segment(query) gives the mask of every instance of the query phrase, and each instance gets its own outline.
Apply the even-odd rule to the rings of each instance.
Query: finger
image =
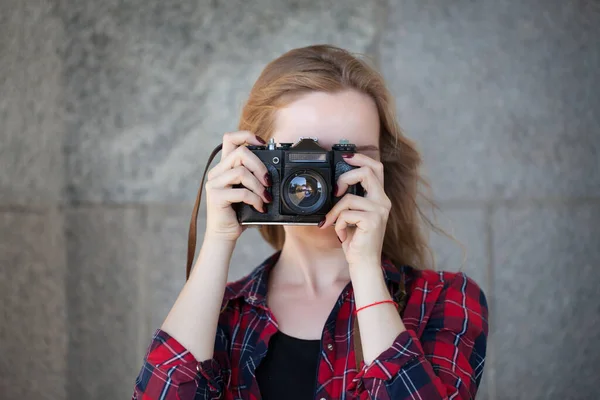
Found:
[[[325,216],[326,220],[321,226],[321,228],[325,228],[333,224],[337,220],[340,213],[346,210],[369,211],[376,212],[384,208],[373,201],[363,197],[351,194],[347,194],[335,205],[332,208]]]
[[[377,216],[370,212],[349,210],[344,210],[339,215],[335,223],[335,231],[341,241],[344,242],[347,237],[347,229],[350,225],[354,225],[358,229],[367,232],[377,229]]]
[[[360,214],[364,214],[364,212],[357,211],[345,210],[339,215],[334,228],[338,237],[341,242],[345,241],[348,235],[347,229],[349,225],[357,225],[361,218]]]
[[[228,132],[223,135],[223,145],[221,155],[221,159],[225,158],[238,147],[244,144],[259,145],[264,145],[265,141],[257,136],[251,132],[247,131],[238,131],[236,132]]]
[[[272,201],[272,197],[266,190],[262,183],[244,166],[240,165],[231,169],[227,170],[222,174],[217,176],[211,180],[209,180],[206,184],[207,189],[212,190],[216,189],[217,190],[232,186],[238,184],[242,185],[256,194],[261,197],[264,201],[268,203]]]
[[[213,192],[212,195],[221,205],[225,207],[235,203],[244,203],[253,206],[257,210],[263,213],[265,212],[262,198],[246,188],[225,188]]]
[[[352,166],[361,167],[365,166],[371,168],[382,185],[384,185],[384,168],[383,164],[379,161],[372,158],[364,154],[356,153],[346,153],[342,155],[345,162]]]
[[[268,173],[268,171],[265,165],[254,153],[244,146],[240,146],[232,152],[224,159],[208,172],[207,177],[209,181],[217,176],[222,174],[226,171],[241,165],[245,167],[254,174],[259,181],[265,186],[271,186],[271,179]]]
[[[360,184],[367,193],[366,197],[377,200],[383,200],[386,196],[382,183],[378,180],[374,171],[369,166],[364,166],[344,173],[338,178],[337,185],[337,190],[335,194],[336,196],[344,194],[350,185]]]

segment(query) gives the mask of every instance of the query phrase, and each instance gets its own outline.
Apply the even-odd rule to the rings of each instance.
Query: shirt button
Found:
[[[333,345],[332,344],[328,344],[327,347],[327,349],[331,351],[332,349],[333,351]]]

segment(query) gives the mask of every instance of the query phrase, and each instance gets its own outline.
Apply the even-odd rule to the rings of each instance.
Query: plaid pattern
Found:
[[[483,373],[488,327],[488,310],[485,296],[479,287],[462,273],[420,271],[407,266],[397,268],[388,260],[383,257],[382,268],[391,293],[396,293],[399,281],[403,279],[409,297],[401,317],[407,330],[398,335],[393,344],[368,366],[363,363],[357,368],[355,360],[352,330],[355,307],[351,282],[342,293],[324,327],[314,399],[474,399]],[[254,372],[267,352],[269,339],[278,330],[266,304],[267,281],[270,270],[280,254],[276,252],[249,275],[241,280],[227,285],[217,332],[213,359],[199,362],[176,340],[161,330],[156,331],[135,386],[133,399],[261,399]]]

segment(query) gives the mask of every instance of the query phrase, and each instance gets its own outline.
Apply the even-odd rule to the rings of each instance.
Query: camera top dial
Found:
[[[341,139],[338,144],[336,144],[332,146],[332,150],[339,151],[347,151],[354,152],[356,148],[356,145],[352,144],[346,139]]]

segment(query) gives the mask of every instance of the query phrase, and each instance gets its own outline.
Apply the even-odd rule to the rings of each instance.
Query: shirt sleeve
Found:
[[[420,340],[411,329],[400,333],[392,345],[368,366],[364,366],[354,379],[350,387],[359,399],[395,400],[420,398],[433,400],[444,399],[474,399],[483,373],[488,330],[488,308],[485,296],[479,287],[463,273],[459,273],[440,294]]]
[[[219,351],[226,348],[227,344],[226,337],[219,327],[216,338],[215,358],[198,362],[190,352],[174,338],[167,333],[159,329],[155,333],[146,355],[143,365],[135,383],[134,393],[131,399],[136,400],[162,399],[167,400],[220,399],[223,391],[223,383],[228,371],[228,360],[224,357],[225,351]]]

